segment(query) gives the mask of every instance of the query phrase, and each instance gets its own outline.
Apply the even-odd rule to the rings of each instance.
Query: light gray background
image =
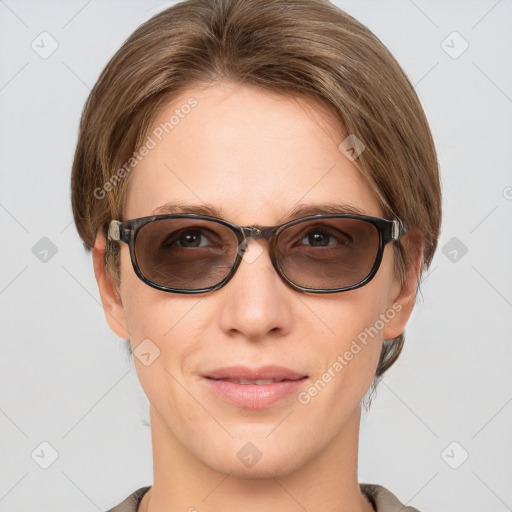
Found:
[[[0,511],[90,511],[110,509],[138,487],[152,483],[152,456],[145,400],[123,348],[123,342],[110,332],[103,315],[90,257],[84,250],[73,226],[69,195],[70,172],[80,114],[88,93],[108,60],[138,25],[173,2],[111,0],[59,1],[0,0],[0,219],[2,232],[0,258]],[[384,484],[404,502],[427,512],[497,512],[512,510],[512,379],[510,370],[512,358],[512,1],[346,0],[335,3],[370,27],[391,50],[415,85],[430,122],[440,157],[444,195],[444,219],[439,248],[406,332],[406,346],[398,362],[381,383],[370,413],[363,415],[360,446],[359,481]],[[51,240],[58,252],[43,262],[32,251],[43,236]],[[33,41],[48,50],[51,43],[44,31],[57,41],[58,49],[44,60],[31,46]],[[40,443],[46,441],[59,455],[47,470],[38,465],[51,460],[51,450]]]

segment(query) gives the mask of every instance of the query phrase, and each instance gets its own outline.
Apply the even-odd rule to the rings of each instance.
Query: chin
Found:
[[[207,453],[195,454],[204,464],[214,471],[242,479],[265,479],[289,475],[300,468],[314,455],[315,447],[300,442],[300,436],[292,435],[287,438],[281,437],[274,439],[264,439],[264,436],[237,436],[239,439],[231,439],[226,443],[214,442],[215,449]],[[268,436],[268,429],[265,429],[265,436]]]
[[[218,460],[211,465],[209,465],[210,469],[219,473],[225,474],[231,477],[244,480],[277,478],[289,475],[301,467],[302,464],[296,453],[293,460],[283,454],[274,452],[271,454],[267,454],[267,457],[263,454],[262,458],[251,467],[246,466],[236,458],[224,461],[220,464]]]

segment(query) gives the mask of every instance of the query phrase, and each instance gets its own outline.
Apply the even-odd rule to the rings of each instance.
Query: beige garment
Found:
[[[385,488],[379,485],[371,484],[360,484],[361,491],[368,497],[376,512],[419,512],[417,509],[403,505],[398,498]],[[150,485],[140,488],[129,496],[121,503],[107,512],[136,512],[145,492],[150,489]]]

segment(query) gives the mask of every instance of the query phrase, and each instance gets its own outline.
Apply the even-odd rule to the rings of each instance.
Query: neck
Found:
[[[357,477],[358,447],[360,408],[356,410],[330,444],[307,463],[292,473],[276,477],[269,473],[268,478],[247,479],[235,477],[221,473],[202,463],[198,458],[184,448],[173,435],[158,412],[151,406],[151,420],[153,455],[154,483],[139,506],[139,512],[176,512],[180,511],[201,512],[211,512],[241,510],[245,512],[258,512],[262,510],[278,510],[282,512],[295,512],[299,510],[320,510],[342,512],[373,512],[373,507],[361,492]]]

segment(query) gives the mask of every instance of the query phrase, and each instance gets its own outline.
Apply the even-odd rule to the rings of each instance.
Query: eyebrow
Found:
[[[284,223],[297,218],[318,214],[348,214],[369,215],[365,211],[353,205],[330,202],[307,204],[298,204],[288,212],[285,216],[280,219],[279,223]],[[194,205],[181,203],[169,202],[153,210],[152,215],[190,213],[215,217],[217,218],[226,219],[226,214],[224,208],[205,203]]]

